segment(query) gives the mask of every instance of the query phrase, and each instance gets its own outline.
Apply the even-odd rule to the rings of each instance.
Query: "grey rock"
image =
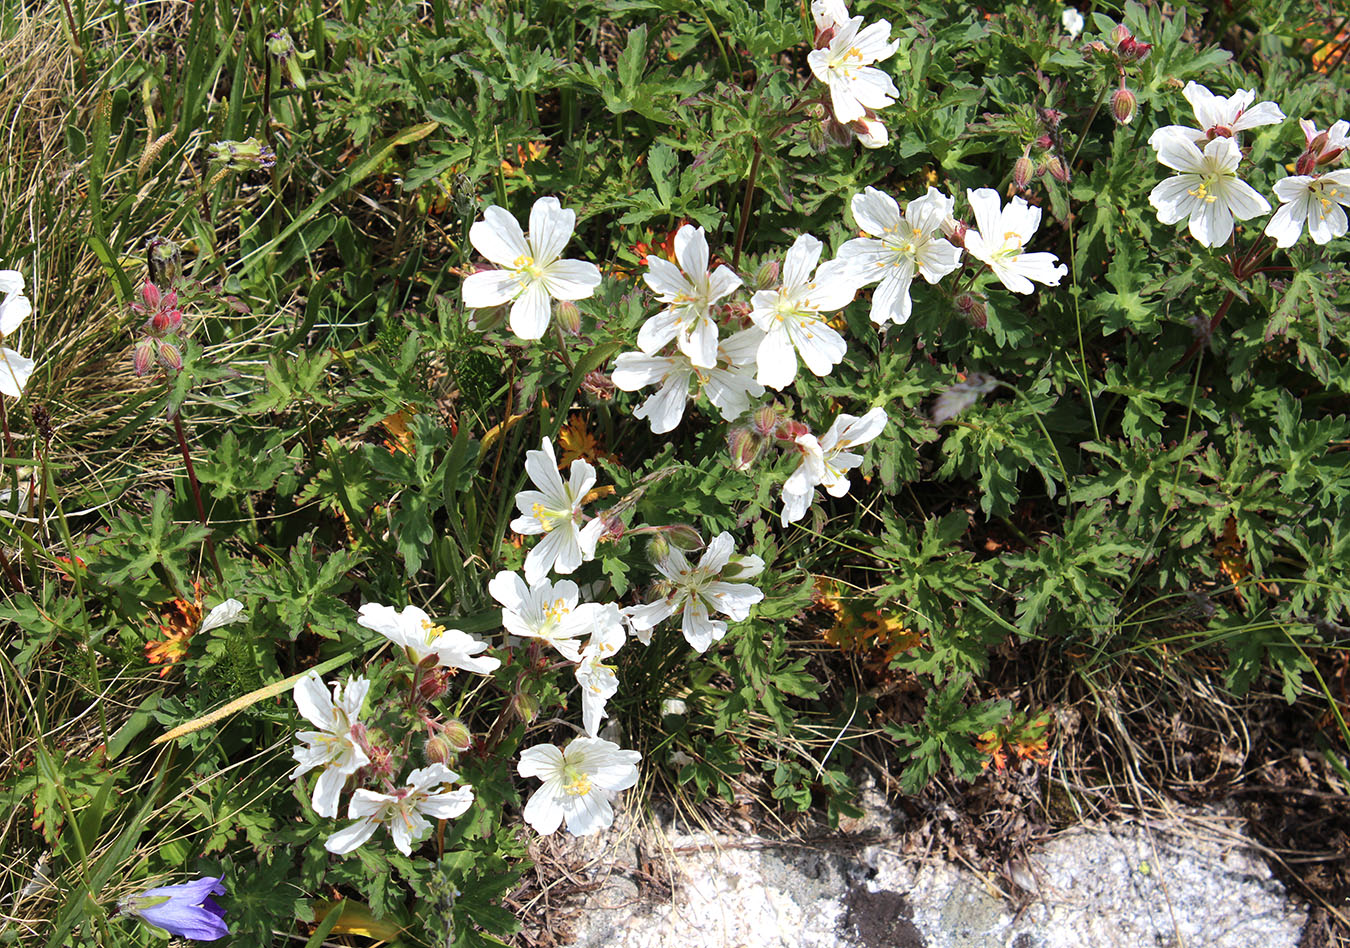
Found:
[[[679,831],[670,826],[640,829],[644,851],[663,855],[673,894],[668,902],[637,899],[638,887],[620,869],[600,873],[601,887],[587,895],[573,923],[577,948],[657,948],[674,944],[694,948],[1126,948],[1297,948],[1307,909],[1290,899],[1249,844],[1215,811],[1162,822],[1085,826],[1066,832],[1030,851],[1015,875],[1027,903],[1010,903],[993,881],[959,866],[904,856],[884,843],[862,845],[844,835],[820,847]],[[585,841],[584,850],[594,866],[632,865],[632,823],[614,842],[623,859],[604,858],[605,837]]]

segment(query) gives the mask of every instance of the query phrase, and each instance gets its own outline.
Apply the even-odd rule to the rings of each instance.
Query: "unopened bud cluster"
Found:
[[[138,376],[145,376],[157,362],[167,372],[177,372],[183,368],[183,359],[175,335],[183,322],[183,314],[178,304],[178,296],[175,290],[163,291],[147,278],[140,288],[141,301],[129,304],[132,311],[147,317],[142,329],[144,336],[138,341],[133,354],[134,370]]]
[[[211,144],[208,149],[211,161],[220,165],[223,170],[241,172],[264,169],[269,169],[275,165],[276,157],[271,148],[256,138],[252,137],[242,141],[224,141]]]

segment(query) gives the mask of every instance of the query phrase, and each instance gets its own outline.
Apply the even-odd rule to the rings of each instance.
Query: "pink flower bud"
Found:
[[[1317,157],[1315,153],[1306,151],[1300,155],[1295,164],[1295,175],[1310,175],[1314,173],[1317,163]]]
[[[1120,24],[1115,27],[1112,32],[1111,37],[1112,42],[1118,46],[1127,40],[1133,39],[1133,34],[1126,25]]]
[[[964,243],[968,228],[964,222],[948,217],[941,223],[940,228],[947,240],[957,248],[964,248]]]
[[[161,295],[160,291],[156,285],[147,279],[141,286],[141,295],[144,302],[145,306],[151,309],[157,309],[161,301]]]
[[[424,700],[431,701],[436,699],[445,694],[449,687],[450,672],[446,669],[438,667],[425,671],[418,682],[418,693]]]
[[[1137,105],[1137,98],[1133,92],[1125,86],[1120,86],[1113,95],[1111,101],[1111,112],[1117,123],[1123,125],[1128,124],[1133,120]]]
[[[1047,169],[1054,178],[1062,183],[1068,183],[1071,178],[1071,173],[1067,165],[1061,157],[1057,156],[1052,156],[1047,163]]]
[[[1120,43],[1118,50],[1121,57],[1128,62],[1135,63],[1141,62],[1148,58],[1152,49],[1152,44],[1139,42],[1131,37]]]
[[[155,358],[156,350],[156,344],[155,340],[147,338],[138,343],[134,351],[133,358],[134,371],[138,377],[142,377],[148,373]]]
[[[774,436],[779,440],[795,442],[796,438],[804,434],[810,433],[809,428],[803,423],[793,420],[785,420],[779,427]]]
[[[1014,183],[1018,189],[1025,189],[1028,185],[1031,179],[1034,169],[1034,164],[1028,155],[1024,154],[1015,161],[1012,177]]]
[[[180,371],[183,367],[183,360],[179,348],[175,345],[166,341],[161,341],[158,346],[158,355],[160,362],[168,371]]]

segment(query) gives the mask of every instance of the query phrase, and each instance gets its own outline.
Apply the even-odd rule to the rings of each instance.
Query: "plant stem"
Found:
[[[200,486],[197,478],[182,424],[180,411],[174,413],[173,419],[175,432],[183,457],[191,491],[198,512],[201,525],[209,530],[208,519],[201,496]],[[224,577],[216,556],[213,539],[208,532],[205,542],[208,555],[219,582],[224,586]]]
[[[754,153],[746,184],[733,252],[732,265],[733,270],[739,270],[739,262],[753,200],[753,195],[762,154],[757,138],[754,142]]]
[[[13,441],[7,418],[3,397],[0,397],[0,426],[3,430],[4,446],[4,456],[7,457],[15,455]]]

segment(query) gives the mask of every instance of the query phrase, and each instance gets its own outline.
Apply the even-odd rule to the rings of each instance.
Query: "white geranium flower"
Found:
[[[466,278],[463,285],[464,303],[471,308],[492,307],[512,302],[509,320],[512,331],[522,339],[540,339],[547,328],[551,313],[551,300],[577,300],[591,297],[601,281],[600,269],[589,262],[559,259],[574,230],[576,216],[574,211],[562,208],[557,198],[544,197],[535,202],[530,214],[528,237],[523,234],[517,221],[508,211],[496,206],[486,207],[483,218],[470,228],[470,243],[487,259],[503,268],[475,273]]]
[[[639,331],[637,345],[644,354],[653,355],[673,339],[695,367],[711,369],[717,364],[718,328],[711,312],[713,304],[732,293],[743,284],[741,279],[726,264],[709,273],[709,248],[704,230],[687,224],[679,229],[674,238],[674,248],[679,267],[653,254],[646,257],[648,270],[644,277],[646,283],[667,308],[646,320]]]
[[[1082,31],[1085,25],[1085,20],[1082,14],[1076,9],[1072,7],[1065,7],[1061,14],[1061,25],[1067,35],[1072,39],[1076,38]]]
[[[1161,224],[1173,224],[1189,218],[1189,231],[1202,246],[1213,247],[1224,245],[1233,233],[1234,219],[1244,220],[1270,211],[1270,205],[1258,192],[1237,177],[1236,170],[1241,160],[1241,152],[1233,139],[1221,137],[1208,141],[1202,153],[1191,138],[1169,127],[1153,133],[1148,142],[1156,150],[1158,161],[1180,173],[1161,181],[1151,192],[1149,198]]]
[[[1307,119],[1299,119],[1299,125],[1305,136],[1305,154],[1299,158],[1299,164],[1307,167],[1296,167],[1296,173],[1309,173],[1319,165],[1330,163],[1340,156],[1350,145],[1350,121],[1340,120],[1333,123],[1327,131],[1319,131],[1314,123]]]
[[[1184,87],[1183,94],[1193,108],[1199,128],[1177,125],[1163,127],[1154,133],[1155,137],[1163,133],[1182,135],[1199,148],[1204,148],[1209,139],[1230,138],[1243,131],[1262,126],[1283,122],[1285,115],[1274,102],[1262,102],[1252,106],[1255,90],[1239,90],[1229,97],[1217,96],[1201,84],[1191,81]]]
[[[419,664],[434,656],[437,666],[462,669],[481,674],[489,674],[500,666],[500,660],[491,656],[474,657],[488,648],[487,644],[474,638],[463,631],[435,624],[422,609],[410,605],[400,611],[391,606],[368,603],[359,608],[358,624],[382,634],[392,642],[404,648],[414,664]]]
[[[889,143],[889,134],[884,124],[877,118],[873,116],[868,116],[854,121],[848,126],[862,146],[869,149],[880,149]]]
[[[567,831],[575,836],[591,835],[609,827],[613,821],[612,798],[619,792],[635,785],[638,778],[637,764],[641,759],[640,752],[620,749],[619,745],[599,738],[578,737],[562,749],[550,744],[538,745],[522,751],[517,769],[520,776],[540,778],[544,784],[532,794],[523,811],[524,820],[543,836],[555,832],[565,820]]]
[[[857,16],[837,25],[827,47],[810,51],[807,62],[816,79],[826,84],[830,95],[832,112],[839,123],[846,124],[865,117],[869,112],[891,105],[900,93],[888,74],[873,65],[894,55],[899,46],[899,41],[889,41],[891,25],[885,18],[863,29],[863,17]]]
[[[782,495],[784,505],[781,514],[782,526],[801,519],[806,513],[814,496],[815,486],[823,486],[831,496],[843,497],[851,487],[847,472],[862,464],[862,456],[849,450],[874,440],[884,429],[888,420],[884,408],[876,407],[860,417],[845,413],[840,414],[820,439],[808,433],[799,436],[795,441],[802,453],[800,464],[784,484]]]
[[[726,421],[734,420],[749,407],[750,396],[763,395],[764,388],[753,379],[751,365],[763,333],[753,328],[737,333],[718,344],[718,368],[699,368],[683,353],[666,356],[650,356],[638,351],[618,355],[611,377],[617,387],[625,391],[636,391],[651,385],[661,386],[632,415],[647,419],[654,433],[667,433],[679,425],[691,395],[705,394]]]
[[[629,623],[636,630],[650,630],[657,624],[677,613],[681,613],[683,634],[690,645],[701,654],[726,634],[727,622],[710,618],[714,611],[736,621],[746,620],[752,606],[764,599],[763,591],[750,584],[723,580],[723,570],[737,578],[750,578],[762,570],[763,564],[758,557],[733,557],[734,541],[730,532],[723,532],[711,541],[696,567],[691,565],[680,550],[673,546],[654,564],[666,581],[657,587],[665,589],[663,595],[653,602],[629,610]]]
[[[0,302],[0,343],[5,342],[32,313],[31,302],[23,294],[25,284],[22,272],[15,270],[0,270],[0,292],[5,296]],[[35,362],[8,347],[0,346],[0,393],[15,398],[20,397],[34,370]]]
[[[1275,238],[1279,247],[1288,248],[1298,241],[1306,222],[1309,235],[1315,243],[1322,245],[1347,233],[1347,215],[1343,207],[1350,207],[1350,170],[1339,170],[1319,175],[1298,175],[1284,178],[1274,184],[1273,189],[1281,204],[1265,229],[1266,234]]]
[[[1013,292],[1028,294],[1034,291],[1033,281],[1056,287],[1068,270],[1053,253],[1045,252],[1023,252],[1038,228],[1041,218],[1041,209],[1030,205],[1020,197],[1014,197],[1006,207],[1002,207],[998,192],[988,188],[976,190],[968,190],[967,195],[979,229],[969,229],[965,236],[964,245],[971,255],[988,264],[1003,285]]]
[[[426,817],[437,819],[451,819],[463,814],[473,804],[472,788],[442,789],[459,778],[458,774],[438,762],[409,773],[408,784],[391,795],[362,788],[355,791],[348,808],[348,818],[356,821],[336,833],[324,843],[327,851],[340,855],[349,853],[367,841],[381,824],[388,826],[397,849],[406,856],[411,856],[413,843],[422,839],[431,826]]]
[[[363,677],[348,679],[345,685],[333,684],[331,697],[317,673],[312,671],[295,683],[293,694],[300,713],[320,730],[299,732],[296,737],[307,745],[292,748],[297,765],[290,775],[295,780],[317,767],[324,768],[313,790],[312,807],[319,816],[332,818],[338,816],[339,796],[348,776],[370,763],[369,758],[353,737],[352,731],[371,683]]]
[[[569,481],[565,485],[558,470],[553,446],[548,438],[543,438],[540,450],[529,450],[526,455],[526,471],[536,488],[523,490],[516,496],[516,504],[521,515],[510,522],[511,530],[524,535],[544,535],[544,539],[530,550],[525,559],[524,572],[526,581],[533,585],[543,580],[551,569],[563,574],[571,573],[584,562],[594,558],[595,548],[604,525],[598,517],[582,527],[582,501],[596,481],[596,468],[580,457],[571,463]]]
[[[237,600],[230,598],[213,608],[202,621],[197,631],[203,633],[231,623],[243,618],[243,604]]]
[[[618,682],[613,666],[604,663],[621,648],[626,638],[624,623],[618,604],[610,604],[602,607],[603,611],[594,618],[593,630],[575,674],[581,689],[583,722],[587,734],[592,737],[597,736],[601,719],[606,715],[605,704],[618,691]]]
[[[515,572],[501,571],[488,584],[489,593],[503,606],[503,625],[508,633],[524,638],[538,638],[552,646],[570,662],[582,661],[580,637],[592,632],[601,615],[608,607],[595,603],[581,603],[578,585],[570,580],[551,582],[546,579],[529,586]]]
[[[779,289],[758,291],[753,296],[751,318],[764,335],[756,354],[757,370],[756,380],[763,385],[780,390],[795,380],[798,369],[798,353],[814,375],[825,376],[843,359],[847,348],[844,338],[819,315],[839,310],[852,301],[857,291],[857,285],[846,264],[829,260],[811,277],[823,248],[822,243],[810,234],[802,234],[786,253],[782,285]]]
[[[953,215],[954,200],[931,186],[925,195],[910,202],[903,214],[894,198],[877,189],[869,187],[852,198],[852,211],[859,228],[868,236],[847,241],[840,248],[837,259],[845,263],[858,285],[880,284],[874,293],[870,315],[873,322],[883,326],[888,320],[901,325],[910,317],[913,308],[909,290],[916,273],[933,285],[959,266],[961,250],[939,235],[944,221]]]

